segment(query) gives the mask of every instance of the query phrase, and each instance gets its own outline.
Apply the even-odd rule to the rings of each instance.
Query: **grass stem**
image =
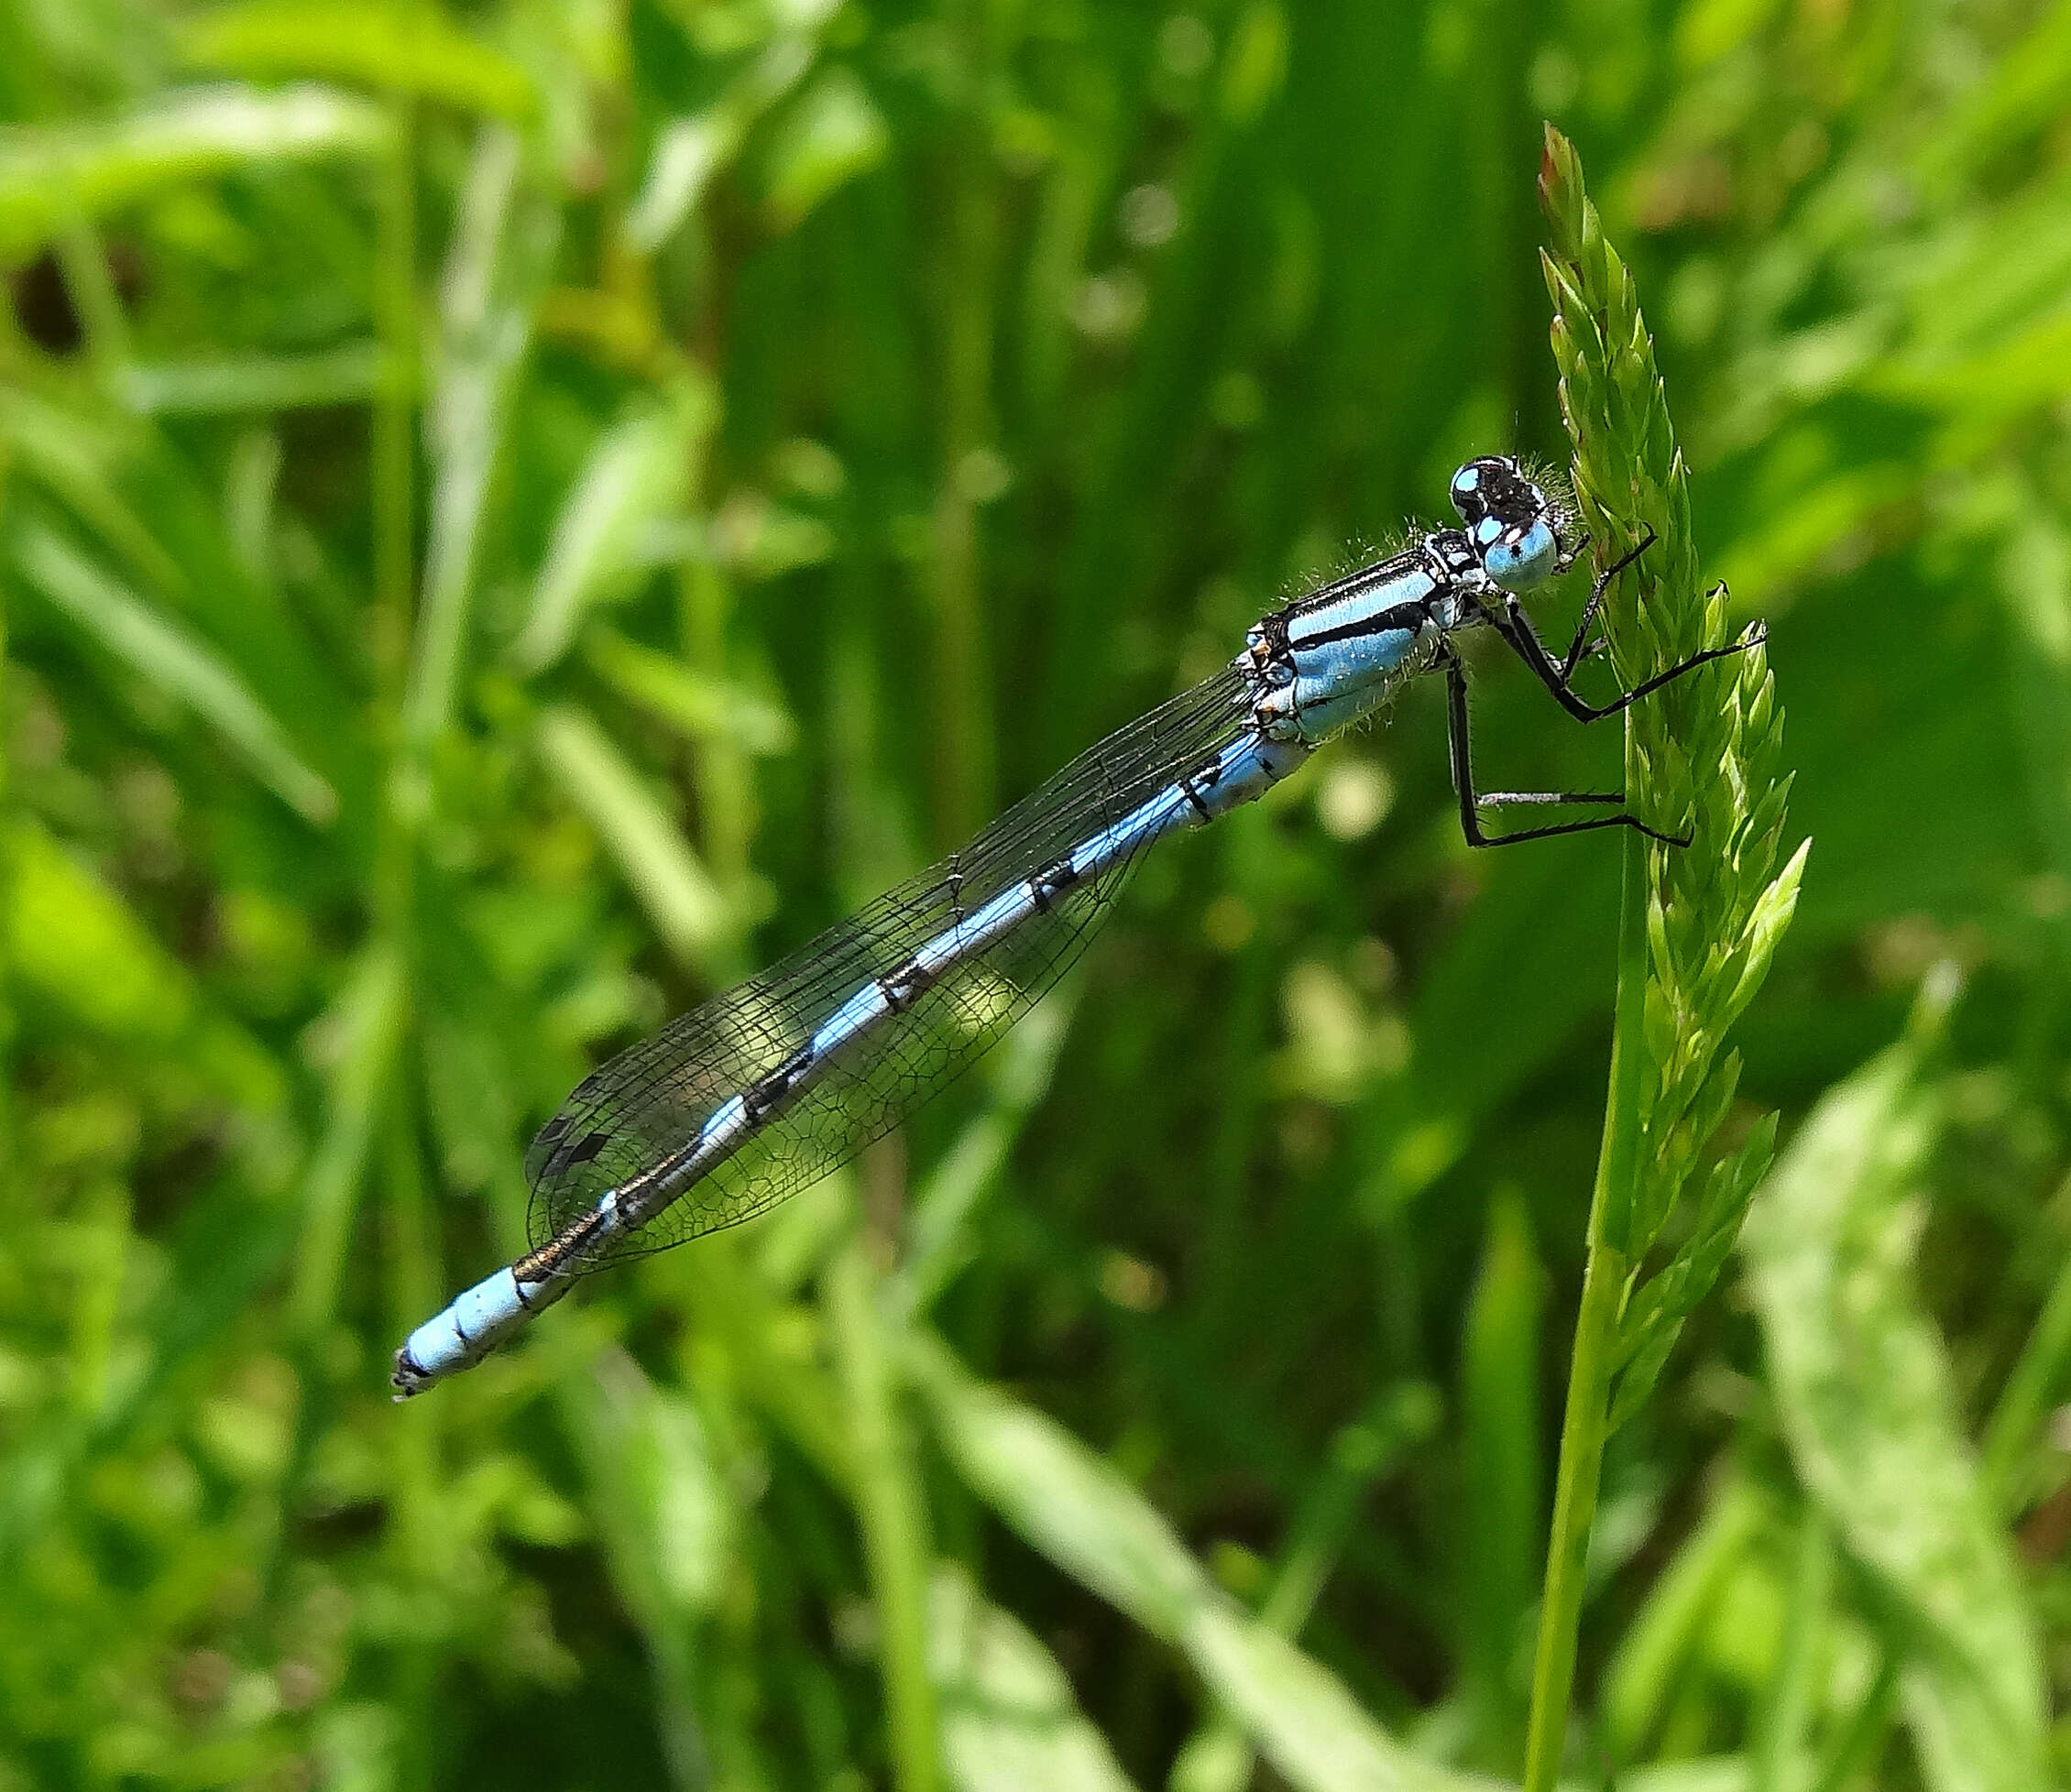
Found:
[[[373,307],[384,353],[384,375],[374,408],[372,425],[371,506],[376,659],[385,706],[400,710],[413,606],[413,427],[416,356],[414,118],[412,102],[400,97],[394,103],[395,143],[381,173]]]
[[[1551,1792],[1559,1777],[1575,1675],[1588,1549],[1606,1438],[1647,1395],[1686,1317],[1715,1282],[1769,1158],[1774,1127],[1759,1124],[1737,1151],[1710,1166],[1688,1230],[1668,1250],[1663,1230],[1737,1092],[1739,1062],[1719,1044],[1759,985],[1793,908],[1803,851],[1772,879],[1788,783],[1780,770],[1779,713],[1759,644],[1741,650],[1626,710],[1623,787],[1634,813],[1688,841],[1673,850],[1627,836],[1624,852],[1609,1088],[1587,1230],[1583,1284],[1572,1350],[1527,1732],[1525,1792]],[[1572,441],[1575,497],[1602,565],[1645,540],[1649,551],[1609,591],[1603,613],[1611,661],[1627,688],[1729,639],[1725,591],[1701,592],[1686,475],[1632,278],[1605,236],[1572,146],[1549,127],[1540,186],[1554,244],[1545,258],[1562,411]]]
[[[1629,1205],[1641,1126],[1638,1108],[1646,1048],[1643,1033],[1647,974],[1647,844],[1633,836],[1623,842],[1618,968],[1606,1113],[1589,1218],[1583,1287],[1572,1347],[1540,1625],[1535,1652],[1524,1786],[1527,1792],[1549,1792],[1558,1779],[1575,1668],[1587,1556],[1607,1427],[1613,1353],[1630,1264],[1605,1237],[1605,1217],[1613,1198]]]
[[[1627,1266],[1620,1253],[1599,1239],[1592,1239],[1576,1329],[1562,1431],[1547,1576],[1535,1655],[1524,1786],[1527,1792],[1550,1792],[1558,1781],[1569,1700],[1574,1677],[1588,1546],[1595,1511],[1609,1401],[1610,1360]]]
[[[859,1234],[835,1259],[827,1276],[827,1314],[850,1422],[857,1481],[855,1495],[878,1621],[878,1656],[885,1688],[893,1783],[900,1792],[932,1792],[940,1784],[935,1691],[926,1668],[926,1599],[931,1554],[926,1507],[898,1404],[897,1385],[877,1297],[878,1276],[866,1235]]]

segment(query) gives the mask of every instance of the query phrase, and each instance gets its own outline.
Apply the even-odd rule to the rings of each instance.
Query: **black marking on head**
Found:
[[[1551,513],[1551,500],[1540,486],[1528,477],[1516,461],[1507,456],[1485,456],[1468,464],[1478,476],[1471,488],[1462,489],[1456,476],[1452,500],[1470,531],[1485,519],[1494,519],[1507,530],[1528,529],[1534,521]]]

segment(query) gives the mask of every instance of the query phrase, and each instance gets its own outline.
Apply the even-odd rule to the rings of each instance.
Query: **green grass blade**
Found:
[[[1526,1619],[1536,1593],[1534,1572],[1543,1523],[1543,1475],[1537,1420],[1545,1278],[1523,1200],[1512,1190],[1492,1204],[1482,1266],[1468,1315],[1464,1350],[1464,1522],[1459,1547],[1466,1695],[1475,1710],[1480,1743],[1476,1757],[1493,1764],[1512,1760],[1525,1717],[1522,1679],[1517,1670]]]
[[[1917,1051],[1910,1044],[1891,1050],[1825,1097],[1777,1167],[1749,1218],[1742,1245],[1764,1331],[1781,1424],[1798,1472],[1853,1562],[1873,1582],[1887,1642],[1903,1659],[1904,1703],[1926,1782],[1938,1792],[2006,1792],[2044,1785],[2045,1694],[2041,1655],[2015,1562],[1957,1424],[1956,1394],[1944,1347],[1918,1304],[1903,1250],[1924,1165],[1941,1121],[1934,1097],[1919,1086]]]
[[[394,950],[378,945],[365,955],[340,996],[330,1020],[330,1048],[335,1053],[326,1126],[311,1160],[300,1198],[303,1220],[290,1306],[301,1337],[312,1341],[335,1314],[360,1188],[367,1175],[384,1096],[393,1073],[408,1017],[403,967]]]
[[[116,1037],[170,1043],[182,1035],[198,1006],[192,978],[118,896],[72,859],[44,829],[27,821],[17,821],[6,837],[5,875],[9,972],[14,984],[54,1003],[85,1027]]]
[[[585,649],[585,659],[619,695],[698,743],[724,737],[748,756],[779,756],[793,749],[799,731],[789,714],[766,697],[608,630],[595,629]]]
[[[707,967],[733,937],[736,917],[718,887],[638,773],[586,713],[564,705],[544,711],[537,726],[538,750],[550,773],[598,833],[665,945],[687,967]]]
[[[1629,1623],[1605,1671],[1601,1709],[1602,1732],[1606,1753],[1615,1764],[1637,1762],[1686,1677],[1689,1660],[1705,1626],[1715,1620],[1719,1599],[1747,1552],[1758,1546],[1771,1516],[1769,1503],[1746,1482],[1737,1481],[1721,1491],[1652,1588],[1643,1607]]]
[[[520,140],[508,130],[487,126],[477,137],[441,290],[439,342],[428,429],[433,471],[422,599],[405,705],[408,729],[419,747],[439,736],[450,723],[462,671],[490,484],[503,447],[510,406],[559,235],[559,218],[529,191]]]
[[[1827,1617],[1834,1568],[1834,1544],[1824,1514],[1813,1509],[1802,1515],[1797,1564],[1790,1584],[1790,1602],[1774,1675],[1765,1692],[1753,1739],[1749,1792],[1791,1792],[1802,1782],[1801,1767],[1824,1664],[1819,1655]]]
[[[354,343],[306,355],[247,357],[182,362],[128,362],[115,371],[114,394],[129,408],[146,416],[207,416],[279,411],[367,402],[382,388],[389,377],[382,350],[374,343]]]
[[[1024,1788],[1056,1788],[1056,1792],[1133,1792],[1101,1733],[1079,1712],[1070,1681],[1041,1643],[1006,1612],[986,1601],[963,1570],[947,1564],[937,1570],[929,1598],[929,1666],[942,1710],[943,1748],[947,1776],[958,1792],[1023,1792]]]
[[[858,1234],[838,1253],[827,1274],[827,1328],[845,1395],[855,1474],[854,1493],[874,1596],[879,1667],[885,1691],[894,1783],[901,1792],[929,1792],[941,1782],[941,1742],[935,1686],[928,1667],[929,1592],[934,1557],[924,1499],[899,1394],[897,1360],[892,1350],[867,1238]]]
[[[764,202],[778,231],[793,229],[843,184],[860,176],[882,162],[890,150],[889,131],[867,88],[850,69],[829,70],[796,98],[773,123],[773,137],[763,168]]]
[[[692,115],[674,118],[657,134],[642,181],[628,210],[624,226],[630,244],[650,253],[668,240],[702,202],[712,180],[736,160],[752,126],[802,81],[816,59],[818,37],[838,9],[838,0],[800,0],[770,22],[778,27],[711,104]]]
[[[157,612],[64,539],[40,525],[29,525],[15,546],[15,561],[22,574],[73,623],[141,678],[204,720],[265,784],[307,820],[323,824],[334,815],[338,803],[331,785],[299,756],[286,730],[263,706],[239,676],[213,649]]]
[[[0,248],[19,252],[60,231],[74,211],[92,219],[174,183],[203,180],[231,170],[331,157],[372,158],[390,148],[392,137],[380,110],[350,96],[311,86],[269,93],[225,84],[179,92],[108,123],[71,125],[43,130],[12,129],[0,134]]]
[[[1182,1649],[1208,1688],[1283,1777],[1304,1792],[1439,1792],[1472,1784],[1408,1753],[1364,1713],[1334,1677],[1267,1626],[1240,1610],[1217,1588],[1163,1519],[1112,1470],[1050,1420],[972,1381],[940,1345],[916,1336],[906,1346],[915,1388],[926,1396],[937,1436],[959,1475],[1035,1547],[1145,1629]]]
[[[520,121],[537,105],[531,79],[523,66],[452,22],[438,8],[405,4],[325,4],[325,0],[247,0],[247,4],[218,7],[186,23],[181,46],[189,63],[264,80],[306,75]]]
[[[1311,1483],[1294,1518],[1270,1587],[1259,1606],[1260,1623],[1290,1641],[1299,1636],[1359,1521],[1366,1497],[1408,1450],[1426,1443],[1438,1427],[1440,1414],[1433,1389],[1411,1382],[1381,1393],[1364,1415],[1333,1437],[1327,1468]],[[1244,1730],[1225,1708],[1217,1705],[1178,1754],[1167,1783],[1169,1792],[1240,1792],[1252,1782],[1257,1762]]]
[[[711,401],[701,386],[685,386],[668,405],[637,404],[598,441],[559,516],[534,589],[527,625],[512,650],[513,663],[524,673],[538,673],[565,653],[589,607],[624,591],[647,567],[639,549],[646,528],[674,512],[692,486],[693,457],[716,420]]]

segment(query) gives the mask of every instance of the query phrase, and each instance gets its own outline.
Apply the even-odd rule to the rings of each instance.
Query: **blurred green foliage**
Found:
[[[1817,839],[1796,926],[1737,1035],[1745,1064],[1725,1143],[1780,1107],[1782,1146],[1735,1261],[1609,1449],[1584,1605],[1570,1770],[1663,1792],[2031,1787],[2071,1773],[2071,5],[2017,1],[1206,1],[1167,12],[1068,1],[604,0],[148,6],[137,0],[22,0],[0,12],[0,234],[12,294],[0,359],[0,581],[5,602],[0,956],[0,1786],[1441,1787],[1520,1771],[1536,1591],[1605,1076],[1619,869],[1600,838],[1473,857],[1452,819],[1435,692],[1327,753],[1270,802],[1154,857],[1074,981],[901,1138],[762,1222],[615,1273],[484,1367],[402,1410],[384,1397],[400,1335],[521,1242],[523,1141],[589,1065],[926,862],[1088,742],[1226,657],[1261,607],[1425,510],[1464,453],[1516,445],[1563,462],[1532,189],[1544,116],[1576,141],[1656,330],[1704,570],[1771,626],[1798,830]],[[1492,660],[1475,692],[1490,781],[1591,786],[1616,756]]]

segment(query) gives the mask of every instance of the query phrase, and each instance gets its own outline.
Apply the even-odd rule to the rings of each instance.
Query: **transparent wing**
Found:
[[[1248,727],[1247,678],[1231,667],[1182,694],[1090,748],[956,852],[764,971],[683,1016],[587,1076],[535,1139],[525,1162],[532,1190],[530,1229],[535,1249],[589,1212],[599,1198],[680,1150],[718,1107],[791,1057],[852,995],[1012,885],[1124,817],[1179,776],[1202,768]],[[670,1206],[585,1260],[585,1270],[665,1248],[754,1216],[839,1165],[939,1091],[1019,1020],[1072,962],[1115,897],[1134,855],[1057,895],[1047,908],[944,974],[901,1012],[885,1018]]]

